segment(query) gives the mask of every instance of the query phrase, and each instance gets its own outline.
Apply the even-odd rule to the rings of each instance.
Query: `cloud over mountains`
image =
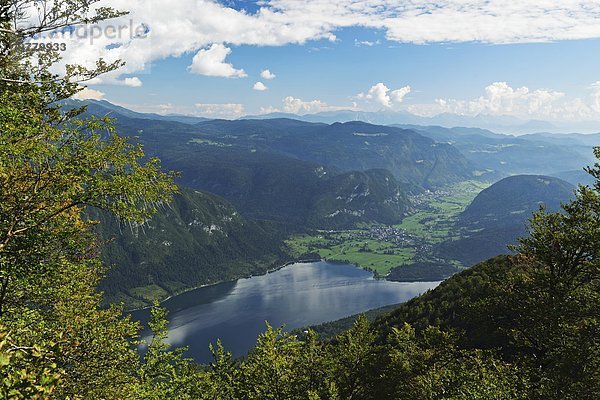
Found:
[[[180,0],[173,2],[154,0],[107,0],[97,3],[96,7],[108,5],[131,12],[127,17],[103,22],[100,26],[115,25],[129,27],[116,38],[107,36],[81,38],[67,31],[61,39],[69,41],[69,51],[65,53],[66,62],[77,60],[93,60],[102,57],[108,60],[123,59],[128,65],[117,74],[136,73],[146,70],[152,61],[188,53],[197,53],[189,71],[212,76],[243,77],[246,72],[224,61],[233,46],[249,45],[272,46],[304,43],[308,41],[322,39],[337,40],[334,31],[349,27],[362,27],[384,31],[388,40],[405,43],[483,42],[488,43],[516,43],[600,38],[600,3],[596,1],[530,0],[508,2],[501,0],[439,0],[435,1],[415,0],[410,2],[394,0],[374,0],[368,1],[340,0],[333,2],[329,0],[268,0],[257,2],[257,11],[249,12],[209,0]],[[142,24],[148,28],[148,37],[143,39],[134,34]],[[118,81],[118,76],[104,78],[104,82]]]

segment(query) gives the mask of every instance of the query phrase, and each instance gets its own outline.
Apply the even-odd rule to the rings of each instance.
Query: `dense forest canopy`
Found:
[[[141,147],[116,135],[110,120],[81,118],[81,110],[64,112],[55,104],[82,89],[79,83],[120,66],[99,61],[94,71],[70,65],[63,77],[48,72],[58,60],[57,53],[30,54],[21,45],[38,33],[79,24],[90,24],[121,14],[113,9],[94,8],[95,0],[47,1],[5,1],[0,2],[0,398],[15,399],[495,399],[597,399],[600,395],[599,269],[600,233],[600,162],[587,170],[594,180],[593,187],[579,187],[575,198],[558,213],[537,212],[530,221],[530,235],[520,240],[516,256],[492,259],[448,280],[437,289],[414,300],[371,324],[361,317],[351,329],[328,341],[320,341],[312,331],[298,337],[269,326],[247,358],[235,361],[219,343],[213,348],[214,362],[204,367],[184,358],[183,349],[169,349],[166,312],[155,306],[150,327],[154,333],[143,356],[138,353],[139,327],[116,306],[100,308],[102,295],[95,290],[105,271],[98,255],[102,248],[92,233],[93,222],[81,216],[90,206],[114,214],[124,220],[144,221],[176,192],[172,173],[161,172],[159,160],[146,158]],[[44,13],[39,25],[27,25],[26,12],[32,6]]]

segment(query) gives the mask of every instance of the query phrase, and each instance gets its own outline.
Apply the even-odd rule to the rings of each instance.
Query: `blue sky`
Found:
[[[553,43],[494,45],[473,43],[463,44],[437,44],[419,45],[388,42],[376,32],[366,32],[362,29],[347,29],[338,33],[339,41],[335,43],[321,40],[301,45],[290,45],[279,47],[242,46],[233,50],[229,62],[244,69],[249,76],[245,78],[229,79],[191,74],[186,69],[191,62],[193,54],[158,61],[153,64],[150,73],[141,75],[144,85],[139,88],[97,86],[115,100],[135,104],[140,98],[182,105],[200,103],[247,103],[249,111],[259,111],[259,107],[279,106],[284,97],[291,96],[308,100],[320,99],[330,104],[351,105],[352,97],[381,81],[393,88],[411,85],[412,91],[405,101],[426,102],[439,98],[474,98],[481,95],[484,87],[493,82],[505,81],[512,86],[526,86],[532,88],[549,88],[566,92],[572,95],[584,95],[591,83],[600,80],[600,40],[568,41]],[[251,89],[257,80],[263,82],[270,88],[262,93]],[[266,68],[276,75],[275,79],[268,81],[261,78],[259,73]],[[380,42],[372,46],[356,45],[354,40]]]
[[[82,97],[101,98],[142,111],[231,117],[274,111],[305,113],[343,109],[405,111],[428,116],[446,112],[468,115],[510,115],[525,119],[600,120],[600,5],[593,1],[570,2],[567,7],[559,1],[523,1],[509,9],[503,1],[451,1],[415,2],[407,9],[406,2],[387,0],[366,2],[341,0],[335,4],[324,0],[308,0],[300,9],[296,0],[274,0],[262,2],[260,6],[250,1],[200,1],[182,0],[164,8],[160,2],[131,0],[122,4],[133,12],[128,18],[149,24],[152,36],[139,47],[140,41],[113,50],[100,40],[93,49],[81,47],[90,54],[81,55],[76,52],[66,57],[92,59],[96,53],[109,59],[116,54],[128,63],[125,68],[91,84]],[[276,77],[266,80],[260,73],[267,69]]]

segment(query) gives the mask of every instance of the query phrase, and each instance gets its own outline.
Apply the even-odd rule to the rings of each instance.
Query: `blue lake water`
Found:
[[[236,357],[244,355],[255,343],[257,336],[266,329],[265,320],[275,327],[284,326],[288,330],[338,319],[379,307],[404,302],[436,286],[440,282],[421,282],[401,283],[374,279],[371,273],[351,265],[317,262],[294,264],[268,274],[193,290],[165,301],[162,305],[169,310],[170,330],[169,341],[176,346],[188,346],[190,350],[186,354],[201,363],[212,360],[207,346],[220,338],[226,349]],[[132,313],[133,317],[146,323],[149,313],[147,309]]]

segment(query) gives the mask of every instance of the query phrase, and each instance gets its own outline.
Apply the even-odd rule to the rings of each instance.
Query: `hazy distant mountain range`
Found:
[[[132,134],[137,136],[144,127],[168,136],[177,131],[176,138],[184,136],[209,145],[209,153],[234,153],[242,147],[330,166],[346,171],[379,168],[389,169],[401,180],[419,184],[419,178],[414,173],[407,170],[406,157],[385,150],[411,138],[426,137],[439,143],[451,145],[454,149],[446,147],[436,149],[450,151],[457,149],[471,165],[463,164],[461,173],[454,166],[439,177],[448,178],[446,172],[456,172],[463,177],[467,169],[476,177],[490,181],[517,174],[539,174],[557,176],[575,184],[589,182],[589,176],[581,169],[594,161],[592,146],[600,144],[600,133],[593,134],[569,133],[565,134],[541,133],[543,128],[554,128],[546,123],[527,122],[510,117],[489,117],[467,118],[449,114],[432,118],[423,118],[404,112],[390,112],[368,113],[348,111],[331,112],[300,116],[293,114],[277,113],[250,117],[246,120],[210,120],[205,118],[179,115],[165,115],[135,112],[108,101],[68,101],[68,107],[87,105],[89,114],[117,116]],[[493,125],[519,127],[521,135],[502,134],[492,128],[466,127],[459,124],[469,122]],[[403,134],[391,136],[395,138],[392,142],[385,136],[360,136],[364,129],[381,133],[387,130]],[[228,149],[218,148],[217,143],[226,144]],[[435,173],[426,178],[431,181],[436,179]],[[446,170],[436,163],[436,171]],[[404,123],[392,123],[400,119],[404,119]],[[383,124],[402,129],[395,130]],[[428,158],[420,156],[416,161]],[[413,176],[405,180],[407,174]]]
[[[481,114],[472,116],[445,113],[430,117],[419,116],[405,111],[385,111],[371,112],[347,110],[341,110],[302,115],[293,113],[279,112],[244,116],[238,119],[291,119],[308,122],[331,124],[337,122],[345,122],[360,121],[378,125],[405,125],[436,126],[448,128],[460,127],[465,129],[472,128],[491,131],[500,134],[520,135],[543,132],[542,134],[567,133],[577,132],[587,134],[600,132],[600,121],[554,122],[539,120],[527,120],[505,115],[498,116]],[[131,118],[140,118],[179,122],[192,124],[213,119],[199,116],[172,114],[140,113],[111,103],[105,100],[87,100],[83,102],[74,101],[70,104],[86,104],[90,107],[112,111]]]
[[[504,134],[523,134],[535,132],[570,133],[575,132],[582,132],[587,133],[600,132],[600,122],[588,121],[573,123],[552,122],[537,120],[524,120],[510,116],[495,116],[482,114],[475,116],[470,116],[445,113],[430,117],[425,117],[402,111],[398,112],[387,111],[369,112],[346,110],[302,115],[286,113],[274,113],[259,115],[251,115],[243,117],[243,119],[257,119],[288,118],[310,122],[331,123],[338,122],[361,121],[379,125],[405,124],[420,125],[435,125],[450,128],[455,127],[478,128],[485,129]]]
[[[600,134],[557,134],[545,133],[527,134],[518,136],[499,134],[487,130],[476,128],[446,128],[438,126],[394,125],[406,129],[410,129],[437,141],[451,144],[461,152],[472,164],[476,169],[476,175],[482,176],[487,180],[495,180],[507,176],[521,174],[543,174],[555,176],[566,180],[573,184],[584,183],[589,183],[589,175],[583,171],[583,167],[594,162],[592,146],[600,144]]]
[[[112,115],[116,114],[130,118],[146,119],[177,122],[189,124],[194,124],[200,122],[210,120],[207,118],[174,114],[167,114],[167,115],[152,113],[143,113],[134,111],[111,103],[105,100],[100,100],[72,101],[73,100],[64,102],[69,106],[79,106],[84,104],[88,107],[88,111],[92,114],[99,115]]]

